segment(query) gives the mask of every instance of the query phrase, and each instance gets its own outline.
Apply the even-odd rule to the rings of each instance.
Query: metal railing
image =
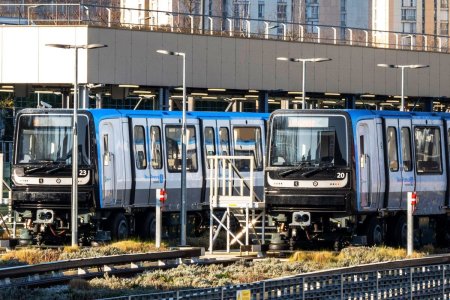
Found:
[[[8,23],[1,19],[12,18],[10,23],[14,24],[14,20],[23,25],[53,25],[57,26],[70,25],[84,25],[142,30],[173,32],[188,34],[198,34],[249,38],[270,39],[299,42],[305,42],[348,45],[369,47],[426,51],[449,52],[449,36],[374,30],[359,28],[319,25],[290,22],[281,22],[277,20],[244,18],[238,18],[177,12],[138,9],[88,4],[0,4],[0,23]]]
[[[231,300],[240,299],[256,299],[260,300],[273,299],[350,299],[354,300],[365,299],[450,299],[450,255],[438,257],[382,263],[310,273],[276,279],[267,280],[254,283],[216,287],[133,295],[106,299],[126,300],[143,299],[149,300],[186,299],[194,300],[201,299]]]

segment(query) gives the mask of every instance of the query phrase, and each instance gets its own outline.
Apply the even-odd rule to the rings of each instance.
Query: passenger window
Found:
[[[399,168],[398,163],[397,140],[396,131],[395,127],[388,127],[387,132],[387,144],[388,158],[388,162],[389,170],[392,171],[398,171]]]
[[[139,169],[147,169],[146,149],[145,134],[145,130],[143,126],[135,126],[134,129],[134,149],[136,168]]]
[[[209,169],[210,167],[210,163],[208,157],[208,156],[212,156],[216,155],[216,149],[215,142],[214,129],[211,127],[206,127],[204,133],[204,138],[205,150],[207,161],[207,165]]]
[[[181,132],[182,134],[181,126],[166,126],[166,138],[167,160],[167,167],[169,172],[181,172],[182,164],[182,151]],[[188,126],[186,132],[187,130],[186,161],[186,168],[188,172],[197,172],[198,168],[197,157],[196,140],[195,126]]]
[[[255,161],[255,169],[262,170],[262,152],[261,131],[259,127],[235,127],[233,132],[234,140],[234,154],[237,156],[250,156],[254,157]],[[236,164],[237,168],[241,171],[248,171],[250,167],[248,160],[238,160]]]
[[[151,142],[151,167],[154,169],[161,169],[162,167],[162,161],[161,140],[161,133],[160,128],[156,126],[152,126],[150,130]]]
[[[411,144],[411,138],[410,129],[407,127],[403,127],[401,130],[402,153],[403,170],[406,171],[411,171],[412,169],[412,165]]]
[[[219,131],[219,135],[220,141],[219,139],[220,145],[220,155],[230,155],[230,149],[229,136],[229,132],[228,128],[224,127],[221,127]]]
[[[441,156],[441,149],[440,132],[439,128],[433,127],[416,127],[415,130],[415,134],[414,136],[416,160],[417,164],[416,168],[418,173],[442,173]]]

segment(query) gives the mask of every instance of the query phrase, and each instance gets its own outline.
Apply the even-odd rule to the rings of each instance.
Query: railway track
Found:
[[[181,264],[231,264],[241,259],[237,258],[223,260],[205,259],[199,259],[204,253],[204,248],[190,248],[177,250],[147,253],[119,255],[79,259],[75,259],[32,265],[19,266],[0,268],[0,288],[9,287],[46,287],[59,284],[64,284],[75,278],[90,279],[97,277],[102,277],[106,274],[118,276],[133,276],[139,273],[150,270],[174,268]]]

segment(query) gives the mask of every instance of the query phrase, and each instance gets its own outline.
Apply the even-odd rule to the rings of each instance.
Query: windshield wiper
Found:
[[[326,163],[328,164],[324,164],[320,165],[314,169],[303,173],[301,175],[304,177],[309,177],[313,175],[327,170],[333,169],[337,168],[331,163]]]
[[[297,165],[293,168],[287,170],[279,173],[280,176],[284,177],[293,173],[300,171],[304,169],[304,167],[311,166],[313,161],[312,160],[308,160],[306,161],[302,161]]]
[[[58,166],[57,166],[54,168],[46,171],[45,173],[47,174],[51,174],[59,170],[63,169],[67,167],[67,165],[60,165]]]
[[[34,173],[40,170],[44,169],[49,166],[53,164],[54,162],[55,161],[44,160],[40,160],[35,162],[46,162],[45,164],[37,167],[25,170],[24,172],[26,175]]]

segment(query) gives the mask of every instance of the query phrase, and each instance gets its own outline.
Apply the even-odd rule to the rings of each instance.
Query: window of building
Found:
[[[440,25],[440,35],[448,35],[448,22],[441,22]]]
[[[415,21],[416,19],[416,9],[402,9],[402,21]]]
[[[306,9],[306,18],[309,19],[318,19],[319,17],[319,6],[308,6]]]
[[[233,131],[234,143],[234,155],[239,156],[253,156],[255,164],[255,169],[262,170],[262,148],[261,131],[259,127],[235,127]],[[236,167],[241,171],[248,171],[250,168],[250,164],[249,160],[241,160],[236,162]]]
[[[156,126],[152,126],[150,130],[151,146],[151,165],[153,169],[161,169],[162,167],[162,160],[161,139],[161,132],[160,128]]]
[[[167,163],[167,167],[169,172],[181,172],[182,164],[182,159],[181,126],[166,126],[166,141]],[[197,158],[196,139],[195,126],[187,126],[186,132],[187,130],[186,161],[186,170],[189,172],[197,172],[198,169]]]
[[[442,173],[441,154],[441,147],[440,132],[439,128],[433,127],[416,127],[414,137],[416,161],[417,167],[416,166],[417,173]]]
[[[411,138],[410,129],[407,127],[403,127],[401,130],[402,159],[403,165],[403,171],[407,172],[412,170],[412,165],[411,144]]]
[[[147,168],[146,149],[145,134],[145,130],[143,126],[135,126],[134,129],[134,152],[136,168],[139,169],[145,169]]]
[[[396,128],[394,127],[388,127],[387,132],[387,144],[388,162],[389,170],[392,171],[397,171],[399,170],[397,146],[397,141]]]
[[[259,2],[258,5],[258,18],[260,19],[264,19],[264,13],[265,3],[263,2]]]
[[[283,2],[278,2],[277,5],[277,20],[281,22],[285,22],[287,19],[287,4]]]
[[[415,7],[416,5],[416,0],[402,0],[402,6],[405,7]]]
[[[448,8],[448,0],[440,0],[440,7],[443,8]]]
[[[404,33],[415,33],[416,31],[416,23],[406,22],[404,23],[402,23],[402,28]],[[408,39],[404,42],[408,42],[406,43],[410,44],[410,39]]]

